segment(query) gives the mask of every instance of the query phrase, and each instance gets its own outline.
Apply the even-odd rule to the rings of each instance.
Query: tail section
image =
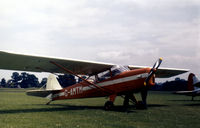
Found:
[[[61,90],[62,88],[57,79],[55,76],[56,75],[50,74],[47,81],[46,90]]]
[[[25,92],[28,94],[26,95],[41,97],[46,97],[51,99],[51,96],[53,92],[57,92],[61,90],[62,88],[55,76],[56,75],[50,74],[47,81],[46,88],[36,90],[32,90]]]
[[[187,90],[190,91],[194,90],[193,81],[193,77],[194,77],[196,76],[192,73],[190,73],[188,77],[188,83]]]
[[[192,73],[190,73],[188,77],[188,87],[187,85],[188,91],[178,91],[173,94],[177,94],[182,95],[192,96],[192,99],[193,101],[195,96],[200,96],[200,88],[197,87],[200,87],[200,82],[196,76]]]
[[[189,91],[194,90],[196,87],[200,87],[200,80],[192,73],[190,73],[188,77],[188,89]]]

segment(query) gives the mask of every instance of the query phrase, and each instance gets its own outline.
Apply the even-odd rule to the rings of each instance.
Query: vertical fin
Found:
[[[51,74],[50,74],[47,81],[46,90],[57,90],[62,89],[62,88],[57,79],[55,75]]]
[[[190,73],[188,77],[188,86],[187,87],[188,91],[190,91],[194,90],[193,81],[193,77],[194,77],[196,76],[192,73]]]

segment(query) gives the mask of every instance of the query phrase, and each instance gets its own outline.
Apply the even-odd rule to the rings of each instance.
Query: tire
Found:
[[[104,106],[104,109],[107,111],[112,110],[114,106],[113,102],[111,101],[107,101]]]
[[[142,110],[143,109],[147,109],[147,105],[143,102],[142,101],[138,101],[138,103],[136,105],[136,109],[138,109]]]

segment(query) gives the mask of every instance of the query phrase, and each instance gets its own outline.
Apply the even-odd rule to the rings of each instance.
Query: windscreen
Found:
[[[127,67],[129,66],[123,66],[115,65],[117,66],[113,66],[111,69],[112,77],[117,75],[123,72],[131,70]],[[108,71],[105,71],[101,73],[98,74],[99,80],[100,81],[105,80],[109,78],[111,78],[110,70],[106,70]]]
[[[117,65],[115,66],[114,66],[111,68],[112,76],[115,76],[123,72],[131,70],[127,67],[129,66],[123,66]]]

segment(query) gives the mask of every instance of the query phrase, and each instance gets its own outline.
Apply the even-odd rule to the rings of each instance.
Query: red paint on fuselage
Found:
[[[148,68],[143,68],[145,69],[139,69],[127,71],[103,81],[94,83],[95,84],[108,91],[105,92],[84,81],[73,85],[62,89],[59,93],[53,94],[53,98],[52,100],[74,99],[80,98],[99,97],[114,95],[120,95],[125,94],[128,92],[135,92],[139,91],[145,86],[144,83],[146,77],[150,71],[152,69]],[[149,85],[152,86],[154,85],[154,77],[150,79]]]

